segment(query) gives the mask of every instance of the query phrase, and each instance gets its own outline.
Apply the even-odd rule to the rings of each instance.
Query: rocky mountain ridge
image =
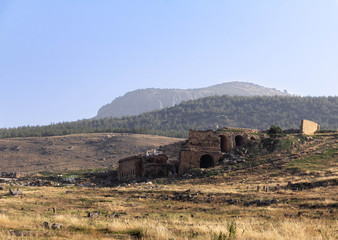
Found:
[[[154,88],[140,89],[126,93],[125,95],[115,99],[109,104],[107,104],[100,108],[96,117],[94,118],[118,117],[138,115],[142,113],[174,106],[184,101],[194,100],[205,97],[217,95],[219,96],[223,95],[236,96],[285,96],[289,95],[288,93],[279,91],[279,90],[263,87],[252,83],[242,82],[229,82],[210,86],[205,88],[191,89],[158,89]]]

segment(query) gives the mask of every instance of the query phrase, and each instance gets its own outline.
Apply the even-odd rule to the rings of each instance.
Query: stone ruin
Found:
[[[315,132],[320,130],[320,125],[315,122],[303,119],[301,122],[300,130],[302,134],[307,135],[313,135]]]
[[[183,145],[179,154],[179,158],[178,162],[169,160],[167,155],[164,154],[155,150],[147,151],[146,155],[138,155],[119,160],[118,179],[120,181],[127,181],[137,179],[167,177],[178,172],[181,173],[193,168],[206,168],[213,167],[221,158],[224,154],[229,153],[239,146],[243,145],[248,141],[256,140],[257,136],[254,134],[259,132],[258,130],[238,128],[224,128],[216,131],[208,130],[204,131],[194,130],[189,130],[189,138]]]
[[[26,177],[27,174],[22,172],[2,172],[1,175],[2,178],[19,178]]]
[[[119,160],[118,179],[120,181],[127,181],[135,179],[152,178],[167,177],[177,172],[177,163],[170,161],[166,155],[160,153],[158,154],[150,154],[148,150],[147,155],[138,155],[129,157]]]
[[[189,169],[196,168],[206,168],[213,167],[220,159],[224,154],[233,151],[236,147],[244,145],[248,141],[256,140],[256,136],[254,134],[259,132],[258,130],[238,128],[224,128],[216,131],[209,130],[205,131],[191,130],[189,132],[189,138],[185,145],[182,148],[179,159],[179,173],[182,173]]]

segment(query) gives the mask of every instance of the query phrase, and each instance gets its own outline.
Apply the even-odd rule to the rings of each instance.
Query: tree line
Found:
[[[160,135],[174,137],[186,137],[189,129],[214,129],[224,127],[236,127],[253,128],[263,130],[267,129],[272,125],[278,126],[284,129],[298,129],[300,124],[301,119],[307,119],[319,123],[322,129],[336,130],[338,127],[338,97],[309,97],[259,96],[255,97],[233,96],[228,96],[215,96],[184,102],[176,106],[135,116],[116,118],[90,119],[48,125],[46,126],[27,126],[5,129],[0,129],[0,138],[23,137],[34,137],[64,135],[80,133],[98,133],[103,132],[136,133]]]

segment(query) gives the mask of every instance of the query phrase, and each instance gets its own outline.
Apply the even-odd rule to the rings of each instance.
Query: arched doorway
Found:
[[[245,142],[245,138],[243,136],[239,135],[238,134],[235,138],[235,142],[236,146],[240,146],[244,144]]]
[[[206,154],[206,155],[201,156],[200,161],[200,168],[209,168],[214,166],[214,160],[212,156]]]
[[[221,140],[221,147],[220,145],[221,149],[221,152],[230,152],[230,144],[229,139],[225,136],[220,136]]]

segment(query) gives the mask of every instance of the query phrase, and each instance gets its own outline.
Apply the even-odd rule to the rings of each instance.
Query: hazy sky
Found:
[[[11,127],[23,125],[44,125],[52,122],[71,121],[95,116],[99,107],[132,90],[151,87],[164,88],[197,88],[230,81],[246,81],[304,96],[338,95],[338,0],[201,0],[148,0],[99,0],[0,0],[0,127]]]

